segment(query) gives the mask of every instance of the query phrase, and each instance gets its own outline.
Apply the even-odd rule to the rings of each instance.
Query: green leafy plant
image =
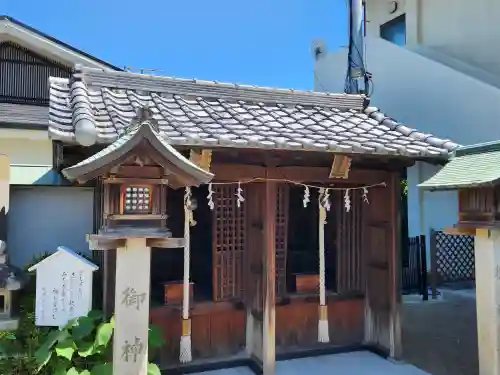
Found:
[[[36,280],[35,274],[27,272],[28,268],[51,255],[47,253],[34,258],[30,265],[25,266],[27,282],[20,295],[19,312],[19,324],[18,329],[12,332],[6,331],[0,331],[0,375],[106,375],[112,373],[111,359],[112,355],[112,345],[111,340],[114,329],[114,320],[104,321],[102,315],[99,311],[93,311],[86,316],[73,320],[66,327],[59,329],[35,326],[35,302]],[[151,325],[148,340],[150,353],[156,350],[164,344],[161,332],[157,327]],[[159,375],[160,371],[156,365],[151,363],[148,367],[148,374],[153,375]]]
[[[407,179],[403,179],[402,181],[401,179],[401,188],[402,196],[407,196],[408,194],[408,183]]]
[[[18,328],[14,331],[0,331],[0,374],[5,375],[30,375],[35,373],[36,368],[35,353],[52,329],[43,327],[37,327],[35,324],[35,279],[34,274],[28,274],[27,269],[33,264],[35,264],[47,257],[50,254],[42,254],[32,260],[31,264],[25,267],[27,278],[25,286],[19,296],[19,321]]]
[[[38,372],[46,371],[51,374],[56,375],[112,375],[112,337],[115,323],[113,318],[109,321],[104,321],[102,313],[98,311],[91,311],[88,315],[72,320],[63,328],[50,332],[45,341],[38,349],[35,354]],[[151,350],[161,347],[164,343],[161,333],[157,327],[151,326],[149,332],[148,345]],[[148,375],[160,375],[160,370],[156,364],[150,363],[148,369]]]

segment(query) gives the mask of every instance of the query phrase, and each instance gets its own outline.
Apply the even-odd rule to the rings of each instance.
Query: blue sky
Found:
[[[184,0],[180,1],[166,0],[44,0],[0,0],[0,13],[14,18],[86,52],[120,67],[129,66],[133,68],[158,69],[158,74],[177,77],[204,79],[288,88],[313,89],[313,61],[310,48],[312,39],[325,39],[331,51],[347,45],[347,27],[346,0]]]

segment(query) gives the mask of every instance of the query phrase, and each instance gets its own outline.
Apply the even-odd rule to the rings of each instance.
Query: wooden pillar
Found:
[[[390,186],[391,216],[392,220],[390,242],[389,260],[390,288],[389,292],[390,310],[390,357],[397,359],[401,358],[402,351],[401,334],[401,324],[400,315],[402,294],[401,289],[401,205],[401,186],[400,177],[397,172],[391,173]]]
[[[479,375],[496,375],[500,374],[500,264],[500,230],[477,229],[475,240],[476,293],[477,324],[478,332],[479,370]]]
[[[116,264],[117,250],[115,249],[104,251],[103,258],[102,276],[103,298],[103,312],[106,317],[110,317],[114,314],[115,296],[115,286]]]
[[[263,356],[262,354],[263,375],[275,375],[275,280],[276,282],[275,261],[276,256],[275,245],[276,229],[277,187],[276,182],[272,181],[265,181],[265,193],[264,230],[263,263],[263,294],[264,300],[263,323]]]
[[[125,247],[117,248],[116,265],[115,302],[115,326],[113,348],[113,375],[147,375],[148,357],[149,306],[150,300],[150,273],[151,249],[147,247],[145,238],[127,238]]]
[[[262,290],[263,278],[263,264],[264,258],[262,252],[264,247],[263,222],[265,208],[264,203],[264,184],[258,183],[248,185],[246,201],[247,207],[247,223],[250,223],[247,227],[245,260],[246,274],[245,294],[246,316],[246,352],[259,368],[262,368],[263,328],[263,294]]]

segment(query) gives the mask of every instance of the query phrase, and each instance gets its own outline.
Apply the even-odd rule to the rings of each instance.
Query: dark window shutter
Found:
[[[214,187],[213,231],[214,231],[213,240],[214,284],[214,298],[216,301],[232,299],[239,299],[243,297],[243,282],[244,254],[246,239],[246,205],[245,201],[238,209],[237,204],[235,185],[219,185]],[[243,196],[245,196],[245,187],[243,187]]]
[[[351,209],[348,213],[344,207],[343,192],[337,192],[337,197],[336,202],[338,202],[336,220],[336,232],[337,236],[336,257],[336,291],[340,293],[356,292],[360,292],[364,290],[364,284],[362,268],[363,214],[363,205],[367,203],[362,202],[362,192],[359,190],[350,190],[351,205]]]
[[[275,245],[276,257],[276,296],[282,296],[286,294],[286,265],[287,261],[286,257],[287,253],[288,225],[289,186],[286,184],[279,184],[277,188],[277,200],[276,223],[276,241]]]

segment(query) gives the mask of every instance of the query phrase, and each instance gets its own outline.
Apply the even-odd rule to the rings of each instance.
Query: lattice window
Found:
[[[475,279],[474,241],[474,237],[465,235],[450,235],[440,231],[435,232],[436,260],[437,274],[441,282],[470,281]]]
[[[277,188],[277,200],[276,223],[276,241],[275,245],[276,249],[276,296],[283,296],[286,292],[286,263],[287,247],[288,229],[287,231],[288,223],[288,215],[289,193],[288,185],[284,184],[279,184]]]
[[[235,187],[230,185],[219,185],[214,188],[214,199],[215,207],[213,213],[213,224],[214,280],[214,300],[239,299],[243,297],[244,255],[246,240],[246,203],[243,203],[238,209],[235,194]],[[246,188],[242,185],[244,197]]]

